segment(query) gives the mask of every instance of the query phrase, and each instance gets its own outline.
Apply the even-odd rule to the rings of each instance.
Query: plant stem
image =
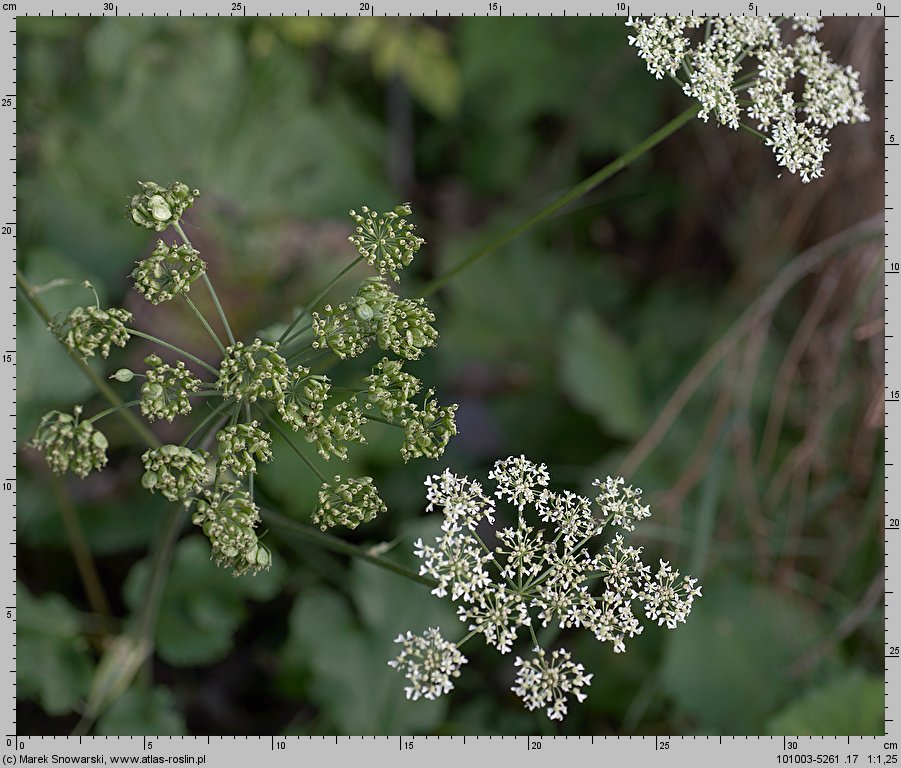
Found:
[[[225,401],[210,413],[194,428],[182,442],[182,446],[186,446],[196,435],[200,433],[205,426],[213,419],[224,411],[230,404],[229,401]]]
[[[213,286],[205,270],[201,277],[209,292],[221,321],[224,327],[227,336],[231,345],[235,345],[235,338],[226,315]],[[193,249],[193,246],[183,230],[179,222],[175,222],[173,226],[186,245]]]
[[[328,292],[340,279],[361,261],[363,257],[359,256],[338,273],[320,292],[314,299],[305,306],[288,326],[279,338],[278,343],[280,345],[285,342],[291,332],[300,321]]]
[[[369,413],[365,414],[366,419],[378,422],[401,429],[403,429],[402,425],[396,423],[388,420],[382,417]]]
[[[362,547],[351,544],[309,525],[301,523],[279,513],[266,509],[264,515],[267,523],[297,537],[339,553],[374,564],[411,580],[433,588],[437,586],[437,581],[425,576],[420,575],[416,571],[374,554]]]
[[[151,650],[154,645],[154,638],[160,603],[177,541],[182,526],[184,507],[180,504],[172,504],[168,506],[168,511],[160,537],[155,544],[152,555],[150,570],[150,580],[144,592],[143,601],[137,622],[137,638]]]
[[[92,611],[108,619],[111,615],[110,605],[105,593],[99,574],[76,509],[59,477],[51,473],[51,481],[58,503],[69,543],[84,590]]]
[[[159,605],[181,524],[183,508],[179,505],[170,505],[161,535],[154,544],[151,556],[151,572],[150,583],[137,622],[138,639],[146,641],[147,657],[151,655]],[[102,378],[95,373],[82,359],[66,348],[68,354],[84,374],[112,405],[120,408],[125,404]],[[162,445],[159,440],[128,408],[118,411],[139,437],[151,448],[158,448]],[[50,317],[45,305],[32,293],[30,282],[16,269],[16,281],[26,299],[45,322],[50,323]],[[83,727],[85,733],[91,727],[95,716],[86,715],[75,729]]]
[[[301,340],[307,333],[312,332],[312,322],[308,323],[304,323],[302,327],[295,330],[286,341],[285,344],[292,344],[299,343]]]
[[[300,449],[296,446],[288,435],[272,417],[262,408],[257,408],[260,412],[273,428],[285,441],[289,446],[319,478],[324,483],[328,483],[328,480],[322,473]]]
[[[859,242],[884,238],[884,228],[880,214],[862,221],[815,245],[795,258],[779,271],[761,294],[695,364],[670,397],[657,416],[654,422],[624,459],[616,471],[617,476],[631,477],[653,450],[664,438],[686,405],[707,377],[761,319],[773,311],[790,288],[802,278],[817,269],[832,256],[843,253]]]
[[[131,328],[125,329],[131,334],[140,337],[169,349],[201,366],[214,375],[218,376],[218,370],[192,354],[172,344],[147,333]]]
[[[73,361],[104,397],[113,405],[121,407],[125,404],[106,381],[102,378],[79,357],[66,347],[62,345]],[[34,295],[30,282],[16,269],[16,281],[23,295],[41,318],[49,325],[51,318],[44,304]],[[152,447],[159,447],[160,443],[154,434],[128,409],[123,409],[121,413],[122,417],[142,440]]]
[[[120,405],[112,406],[87,419],[83,420],[87,423],[92,423],[101,419],[106,416],[124,409],[133,407],[140,404],[141,400],[135,400],[123,403]]]
[[[580,182],[520,223],[497,237],[480,250],[472,254],[447,271],[427,283],[419,292],[419,296],[428,296],[444,285],[452,278],[482,258],[494,252],[518,236],[545,220],[567,205],[588,193],[645,154],[696,116],[700,108],[700,104],[694,104],[679,115],[629,150],[592,175]]]
[[[209,324],[203,315],[190,298],[186,294],[182,294],[183,298],[214,341],[222,354],[225,355],[225,348],[218,336]]]

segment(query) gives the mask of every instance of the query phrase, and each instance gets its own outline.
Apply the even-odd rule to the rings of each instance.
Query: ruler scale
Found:
[[[848,2],[807,8],[765,3],[732,2],[704,8],[681,4],[569,0],[547,6],[536,0],[459,0],[444,6],[401,0],[322,0],[302,6],[282,0],[196,0],[190,8],[170,0],[157,0],[151,4],[126,1],[76,0],[69,2],[0,2],[0,49],[6,65],[0,77],[0,136],[7,153],[0,156],[0,237],[11,265],[8,288],[1,284],[7,321],[0,330],[0,389],[4,394],[0,423],[13,450],[0,453],[0,488],[7,513],[0,518],[4,570],[0,579],[4,617],[0,638],[5,664],[0,677],[6,698],[0,698],[0,720],[4,734],[0,750],[3,764],[160,764],[231,766],[257,760],[271,766],[295,766],[309,760],[314,765],[330,760],[437,766],[458,766],[465,760],[484,764],[511,761],[556,761],[648,765],[661,762],[700,766],[833,765],[881,765],[898,763],[901,714],[901,622],[897,609],[901,586],[901,504],[893,501],[901,492],[901,460],[889,422],[898,418],[901,401],[901,370],[895,372],[894,355],[901,336],[901,320],[888,294],[901,290],[901,251],[895,251],[898,184],[893,173],[900,172],[901,130],[896,103],[901,66],[896,49],[901,21],[884,2],[869,2],[863,6]],[[214,17],[283,16],[619,16],[673,13],[690,14],[798,14],[876,16],[885,19],[885,431],[885,735],[874,737],[587,736],[477,737],[473,736],[297,737],[46,737],[17,735],[16,718],[16,284],[16,16],[189,16]]]

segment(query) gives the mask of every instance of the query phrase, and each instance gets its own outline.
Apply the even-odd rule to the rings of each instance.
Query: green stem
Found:
[[[320,292],[314,299],[305,306],[288,326],[282,334],[278,341],[279,346],[285,342],[291,332],[294,328],[306,315],[308,311],[315,307],[318,302],[323,298],[340,279],[361,261],[363,257],[359,256],[338,273]]]
[[[204,418],[191,432],[182,442],[182,446],[186,446],[196,435],[200,433],[207,424],[213,419],[222,413],[231,404],[227,401],[225,401]]]
[[[155,545],[151,560],[150,581],[142,596],[142,604],[137,623],[137,635],[140,645],[146,644],[151,650],[154,645],[154,638],[160,603],[177,541],[182,526],[184,507],[180,504],[173,504],[168,506],[168,513],[160,536]]]
[[[694,104],[679,115],[632,148],[595,173],[574,186],[519,224],[503,233],[480,250],[474,253],[428,283],[419,292],[420,297],[429,295],[444,285],[452,278],[479,260],[497,250],[518,236],[545,220],[564,207],[591,191],[649,151],[695,117],[700,108],[700,104]]]
[[[101,377],[77,355],[63,345],[70,357],[82,372],[111,404],[120,407],[124,405],[123,401],[102,377]],[[48,311],[42,302],[34,295],[30,282],[16,269],[16,282],[25,298],[43,320],[49,325],[51,318]],[[160,443],[154,434],[129,409],[122,409],[121,415],[133,430],[151,447],[159,447]]]
[[[235,338],[226,315],[213,286],[205,270],[202,279],[209,292],[221,321],[224,327],[227,336],[231,345],[235,345]],[[187,246],[193,249],[193,246],[181,227],[180,223],[176,221],[173,225],[176,231]]]
[[[768,141],[768,137],[764,134],[748,125],[740,122],[740,128],[750,133],[765,142]]]
[[[228,338],[231,345],[235,344],[236,340],[224,310],[209,278],[205,272],[202,278],[209,292],[226,332]]]
[[[124,409],[133,407],[140,404],[141,400],[133,400],[108,408],[89,418],[84,420],[87,423],[92,423],[101,419],[106,416]]]
[[[99,574],[76,509],[58,476],[50,473],[51,483],[55,493],[71,550],[87,598],[93,612],[107,619],[111,617],[111,610]]]
[[[369,420],[378,422],[401,429],[404,429],[401,425],[394,422],[388,420],[382,417],[367,412],[365,415],[366,419]]]
[[[330,482],[311,461],[293,442],[287,433],[281,427],[264,409],[258,408],[260,412],[273,428],[285,441],[296,455],[301,458],[304,462],[319,478],[324,483]]]
[[[299,343],[307,333],[312,331],[312,321],[308,324],[304,323],[303,327],[297,329],[285,342],[285,345]]]
[[[304,360],[300,359],[313,348],[308,348],[303,349],[287,358],[287,362],[292,363],[296,362],[300,364],[308,366],[311,363],[331,353],[331,349],[313,350],[313,354]]]
[[[192,354],[172,344],[147,333],[131,328],[125,328],[131,334],[140,337],[169,349],[201,366],[214,375],[218,376],[218,370]]]
[[[222,354],[225,355],[225,348],[218,336],[209,324],[203,315],[190,298],[186,294],[182,294],[183,298],[214,341]]]
[[[395,573],[411,580],[433,588],[437,586],[437,581],[419,574],[415,571],[375,554],[362,547],[351,544],[309,525],[301,523],[279,513],[269,510],[263,510],[265,519],[268,524],[285,532],[335,552],[368,562]]]

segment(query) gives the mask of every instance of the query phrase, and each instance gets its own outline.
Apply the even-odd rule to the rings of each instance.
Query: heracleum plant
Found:
[[[102,309],[94,293],[94,306],[76,307],[52,320],[49,328],[70,353],[85,361],[96,355],[107,358],[113,346],[124,347],[134,335],[158,344],[161,353],[145,357],[146,371],[117,370],[111,378],[124,385],[140,382],[134,398],[122,407],[137,408],[149,422],[200,415],[180,443],[151,448],[143,454],[142,487],[193,510],[192,520],[210,540],[214,560],[239,575],[270,567],[271,553],[259,538],[260,511],[254,497],[254,477],[260,464],[272,460],[272,432],[280,434],[322,483],[312,520],[324,530],[339,524],[352,529],[386,511],[372,477],[323,476],[290,433],[299,433],[325,459],[346,460],[351,446],[365,442],[363,428],[370,419],[394,425],[403,431],[402,458],[440,457],[455,430],[455,405],[440,405],[433,391],[404,369],[404,361],[416,360],[437,341],[433,315],[423,300],[402,298],[391,289],[386,277],[397,280],[424,243],[406,217],[412,215],[409,204],[381,214],[364,206],[361,213],[350,212],[356,229],[349,239],[359,255],[338,277],[362,260],[377,270],[346,301],[313,311],[336,278],[286,327],[277,342],[236,339],[208,276],[205,262],[186,236],[179,221],[200,192],[176,181],[165,187],[144,181],[128,205],[127,214],[136,225],[160,233],[172,228],[181,242],[159,239],[153,251],[131,273],[135,289],[154,305],[179,299],[187,303],[212,340],[221,362],[216,367],[172,344],[131,326],[132,313],[118,308]],[[82,406],[75,406],[71,414],[53,410],[43,417],[32,442],[56,474],[70,471],[82,478],[106,465],[108,441],[96,424],[119,409],[110,408],[85,419]],[[333,353],[339,360],[357,356],[374,344],[387,353],[364,379],[339,382],[311,367],[319,355]],[[226,336],[223,340],[191,299],[191,290],[200,281],[208,288]],[[186,359],[199,369],[196,373],[186,365]],[[176,356],[166,363],[162,354]]]
[[[84,477],[106,465],[108,441],[96,424],[114,412],[134,408],[148,421],[194,418],[180,444],[162,445],[126,410],[124,416],[145,442],[143,486],[174,504],[185,505],[210,541],[214,559],[238,575],[268,568],[272,555],[259,538],[260,508],[255,500],[254,479],[260,464],[272,460],[272,432],[278,433],[321,482],[313,521],[324,530],[339,524],[352,529],[386,511],[372,477],[323,476],[293,437],[299,435],[325,459],[342,462],[352,447],[365,441],[363,430],[368,420],[384,421],[403,430],[402,459],[440,457],[455,430],[455,405],[444,405],[404,366],[436,343],[435,317],[422,299],[402,298],[390,288],[424,243],[408,220],[409,204],[387,212],[351,211],[355,232],[348,238],[359,255],[292,320],[277,341],[235,338],[202,259],[179,223],[199,192],[178,181],[165,187],[147,181],[131,199],[126,213],[136,225],[158,233],[174,231],[177,240],[160,239],[132,273],[135,288],[151,304],[185,301],[211,338],[219,364],[213,365],[132,325],[129,311],[88,304],[52,319],[50,329],[89,376],[85,361],[141,337],[159,346],[142,371],[119,369],[111,378],[138,391],[126,404],[97,382],[114,407],[87,417],[79,404],[69,412],[52,411],[42,418],[32,444],[43,452],[52,471]],[[665,561],[649,566],[624,536],[651,513],[638,492],[618,477],[599,481],[595,499],[551,489],[547,468],[521,456],[498,461],[489,476],[497,488],[491,496],[478,483],[448,471],[426,478],[428,509],[443,514],[442,535],[430,542],[416,541],[414,554],[422,560],[417,580],[432,583],[434,595],[454,600],[467,633],[458,643],[444,638],[438,627],[399,635],[400,653],[390,663],[407,677],[407,697],[433,699],[450,691],[467,660],[460,648],[477,634],[505,656],[524,643],[522,655],[514,655],[512,690],[529,710],[543,709],[551,719],[563,719],[571,697],[582,702],[594,675],[554,641],[561,631],[583,630],[622,653],[627,640],[644,630],[638,614],[672,630],[685,621],[701,588]],[[428,284],[424,295],[605,182],[696,117],[752,133],[773,149],[778,164],[807,183],[822,176],[831,128],[869,120],[855,70],[834,63],[815,36],[822,25],[818,17],[666,17],[627,20],[633,34],[627,38],[656,78],[673,78],[695,103],[635,146]],[[337,364],[374,346],[386,352],[363,380],[344,380],[315,369],[320,355],[331,355]],[[341,277],[361,260],[377,271],[341,303],[318,305]],[[202,281],[216,309],[223,338],[190,298],[197,283]],[[154,600],[149,599],[142,615],[140,648],[150,643]],[[18,271],[16,280],[37,311],[47,317],[36,291]],[[370,551],[364,558],[414,579],[418,575]],[[325,535],[320,543],[349,554],[361,554]],[[161,537],[158,553],[175,540]]]

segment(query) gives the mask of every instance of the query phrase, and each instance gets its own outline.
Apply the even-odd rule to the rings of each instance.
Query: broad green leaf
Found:
[[[351,569],[351,590],[356,610],[338,593],[326,587],[305,590],[297,599],[289,620],[290,634],[281,654],[281,681],[286,691],[299,696],[308,685],[315,700],[320,702],[327,713],[329,726],[320,726],[326,732],[369,734],[423,733],[431,731],[444,719],[447,709],[447,700],[409,702],[404,695],[404,678],[386,663],[397,654],[394,638],[408,629],[418,633],[430,626],[439,626],[447,638],[460,638],[463,629],[447,602],[435,598],[426,587],[370,564],[354,562]]]
[[[269,572],[234,578],[228,569],[219,568],[211,561],[209,544],[199,532],[182,540],[178,545],[162,597],[156,635],[156,651],[163,660],[177,666],[185,666],[209,664],[225,656],[230,650],[235,632],[246,616],[245,600],[270,600],[278,589],[277,562]],[[142,561],[130,572],[125,585],[125,596],[132,610],[138,610],[145,597],[149,563]]]
[[[759,734],[771,714],[791,697],[806,680],[792,675],[791,666],[824,634],[824,628],[816,615],[790,597],[765,587],[756,587],[736,581],[716,581],[710,574],[705,583],[703,596],[696,601],[687,622],[672,633],[662,669],[664,688],[680,710],[698,721],[700,733]]]
[[[161,687],[145,688],[135,686],[130,689],[115,702],[98,721],[96,731],[99,736],[176,736],[185,735],[187,731],[182,714],[177,709],[175,699],[170,690]]]
[[[48,714],[61,715],[72,711],[84,699],[90,684],[93,664],[89,656],[87,643],[81,635],[78,612],[60,595],[49,594],[35,598],[20,582],[17,586],[17,691],[22,698],[35,699]]]
[[[600,426],[612,435],[624,438],[633,438],[640,434],[646,422],[634,358],[621,339],[610,330],[591,312],[584,308],[575,310],[565,322],[561,339],[561,383],[564,390],[579,407],[595,416]]]
[[[772,735],[813,736],[877,736],[885,733],[884,708],[885,683],[882,679],[855,669],[821,686],[808,691],[790,704],[769,721],[766,731]]]

